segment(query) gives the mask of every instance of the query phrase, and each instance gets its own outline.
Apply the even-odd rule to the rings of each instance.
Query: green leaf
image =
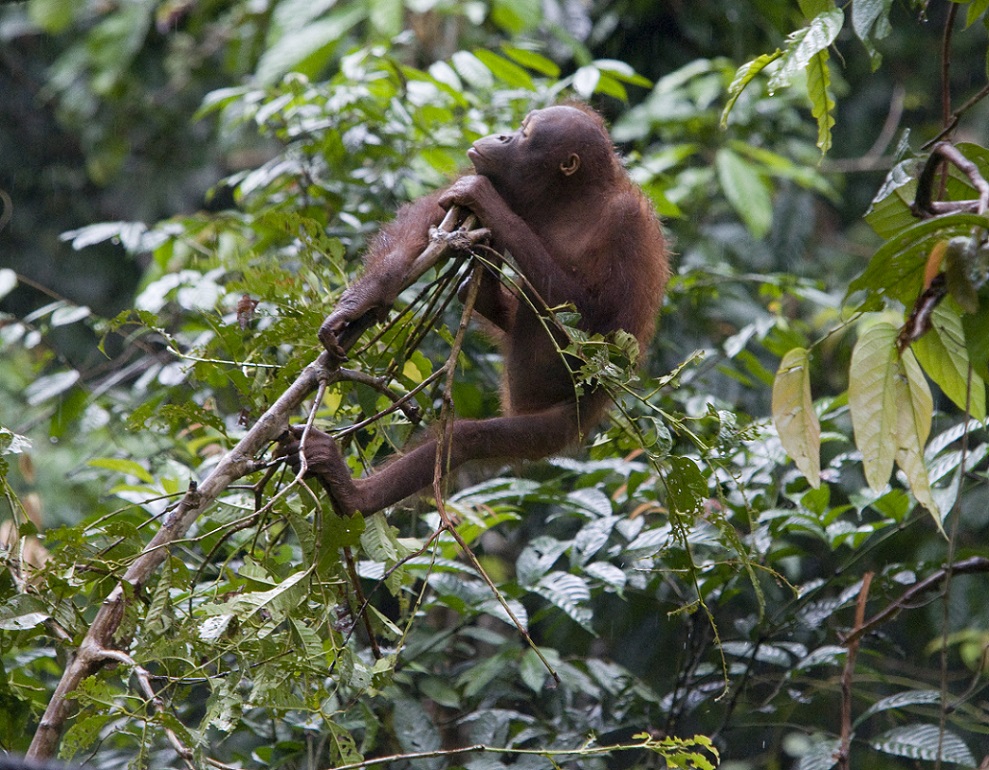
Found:
[[[809,354],[805,348],[794,348],[783,357],[773,385],[772,398],[772,416],[784,449],[813,487],[817,488],[820,484],[820,424],[813,407],[810,385]]]
[[[962,319],[950,302],[942,302],[934,311],[931,318],[931,329],[911,346],[924,370],[949,398],[963,411],[968,407],[970,415],[983,422],[986,416],[985,383],[979,376],[973,373],[971,379],[971,394],[969,399],[969,359]]]
[[[519,665],[519,675],[522,683],[534,692],[538,693],[542,690],[548,675],[546,667],[534,650],[528,649],[523,655]]]
[[[0,300],[16,288],[18,282],[16,273],[12,270],[8,268],[2,268],[0,271]]]
[[[321,560],[328,560],[335,564],[337,551],[344,547],[353,547],[360,543],[360,537],[365,527],[365,519],[358,512],[350,516],[340,516],[329,513],[323,516],[319,532],[320,540]]]
[[[892,7],[893,0],[856,0],[852,4],[852,25],[853,29],[865,47],[869,55],[873,71],[877,70],[882,58],[875,46],[875,41],[885,38],[892,30],[889,20],[889,14]]]
[[[529,69],[551,78],[558,78],[560,74],[560,69],[558,65],[550,59],[535,52],[520,48],[503,45],[502,50],[506,55],[517,63]]]
[[[835,103],[829,92],[830,76],[828,65],[829,54],[825,48],[813,56],[808,63],[806,85],[812,108],[812,114],[818,122],[818,137],[817,144],[823,155],[828,152],[832,143],[831,130],[835,123],[834,113]]]
[[[840,196],[824,176],[802,162],[798,163],[776,152],[737,140],[733,140],[727,143],[730,149],[760,165],[766,174],[783,179],[791,180],[806,188],[814,190],[836,201],[840,200]]]
[[[586,65],[581,67],[574,73],[572,82],[574,90],[582,97],[586,99],[593,95],[596,88],[601,77],[601,73],[595,65]]]
[[[507,601],[508,610],[496,597],[492,597],[472,606],[477,612],[495,618],[512,628],[517,628],[516,621],[526,630],[529,626],[528,612],[522,603],[513,599]]]
[[[435,751],[441,747],[441,738],[429,714],[419,701],[403,697],[393,698],[391,717],[394,722],[394,734],[404,752],[422,752]]]
[[[840,31],[844,20],[844,12],[833,6],[814,17],[807,26],[794,32],[789,36],[781,58],[781,63],[770,79],[768,86],[771,93],[778,89],[789,86],[794,77],[805,72],[813,59],[832,44]]]
[[[20,631],[27,630],[38,627],[48,620],[51,616],[45,613],[39,612],[31,612],[22,614],[4,617],[0,618],[0,630],[9,631]]]
[[[91,311],[87,306],[64,303],[54,310],[51,315],[51,325],[54,327],[69,325],[90,317]]]
[[[916,175],[916,160],[910,159],[896,164],[888,173],[882,185],[875,195],[865,216],[866,223],[883,239],[890,238],[918,221],[911,210],[916,193],[917,184]]]
[[[320,665],[327,659],[318,633],[301,620],[294,618],[290,618],[290,623],[295,634],[297,636],[301,646],[299,651],[302,652],[312,665]]]
[[[871,291],[894,298],[910,307],[922,290],[923,275],[928,253],[937,241],[959,235],[968,235],[973,227],[989,228],[989,218],[974,214],[957,213],[943,216],[911,225],[885,243],[874,255],[863,273],[850,284],[848,294],[863,290]]]
[[[964,742],[955,734],[946,730],[942,733],[937,725],[913,724],[894,728],[871,740],[870,745],[876,750],[889,754],[923,760],[933,761],[937,760],[939,746],[941,761],[974,768],[977,764],[973,755]]]
[[[932,495],[928,471],[924,462],[923,449],[929,435],[933,414],[933,401],[924,374],[910,349],[904,351],[899,360],[898,375],[893,379],[897,421],[895,433],[896,463],[905,474],[911,491],[919,503],[928,510],[943,534],[942,516],[938,506]]]
[[[968,5],[966,16],[965,27],[968,28],[973,24],[989,10],[989,0],[971,0]]]
[[[265,608],[278,621],[285,619],[294,608],[308,596],[309,569],[297,571],[270,590],[239,594],[228,601],[214,604],[203,605],[202,609],[203,613],[209,615],[199,629],[202,638],[209,638],[205,634],[213,634],[218,637],[215,626],[219,621],[224,628],[232,615],[243,621]],[[220,621],[214,620],[218,617]]]
[[[599,70],[600,78],[596,87],[596,92],[610,96],[620,101],[625,102],[629,101],[627,91],[622,83],[605,71]]]
[[[93,714],[93,710],[83,710],[80,716],[75,719],[61,740],[60,749],[67,756],[71,756],[90,748],[100,737],[101,731],[110,720],[116,718],[115,714],[97,713]]]
[[[404,16],[404,3],[400,0],[369,0],[369,8],[368,19],[373,29],[382,36],[388,38],[394,37],[402,31]]]
[[[893,383],[898,371],[896,347],[897,328],[887,322],[876,322],[866,328],[855,345],[849,369],[849,405],[856,445],[861,452],[866,480],[873,491],[880,492],[888,483],[896,455],[896,444],[893,440],[897,423],[897,408]]]
[[[739,97],[749,83],[770,64],[780,58],[783,54],[782,50],[778,49],[770,54],[764,54],[749,62],[739,67],[728,89],[728,99],[722,112],[720,124],[723,129],[727,127],[728,115]]]
[[[966,345],[975,374],[979,375],[984,382],[989,382],[989,303],[984,303],[975,314],[965,314],[962,318],[965,335]]]
[[[81,376],[77,370],[68,370],[38,378],[25,388],[24,397],[30,405],[34,406],[59,396],[72,387],[79,381]]]
[[[724,147],[718,150],[716,157],[716,168],[719,181],[727,199],[754,237],[760,238],[768,234],[772,221],[772,203],[768,183],[754,165],[734,152]]]
[[[542,20],[542,5],[528,0],[493,0],[491,8],[491,18],[493,22],[503,29],[515,36],[536,28]]]
[[[472,53],[465,51],[458,51],[451,56],[452,64],[458,74],[472,86],[483,89],[490,89],[494,83],[491,71]]]
[[[262,84],[271,84],[290,71],[297,71],[311,77],[317,76],[343,37],[355,26],[367,17],[367,9],[361,4],[355,4],[329,16],[312,22],[299,29],[289,29],[264,52],[256,68],[256,77]]]
[[[73,20],[73,11],[77,4],[75,0],[30,0],[27,7],[29,20],[50,34],[57,34],[65,30]]]
[[[492,52],[482,49],[475,49],[473,53],[492,73],[498,79],[509,86],[535,90],[535,85],[530,75],[520,66]]]
[[[707,481],[693,460],[682,456],[672,456],[670,459],[671,469],[666,479],[666,484],[668,495],[667,504],[673,512],[681,514],[694,514],[702,510],[704,501],[709,497],[709,490]]]
[[[635,72],[634,68],[624,61],[612,59],[595,59],[594,64],[601,72],[606,74],[617,80],[634,85],[646,88],[650,88],[653,84],[649,79]]]
[[[837,752],[841,743],[840,739],[822,739],[818,738],[800,758],[799,763],[795,766],[796,770],[829,770],[837,764]]]
[[[941,693],[937,690],[907,690],[881,699],[873,704],[862,713],[855,721],[856,726],[860,724],[871,715],[887,710],[896,709],[901,709],[907,706],[920,704],[929,705],[939,704],[941,700]]]
[[[587,630],[591,631],[592,614],[590,608],[586,606],[592,596],[586,583],[576,575],[558,571],[553,571],[541,577],[532,590],[543,597],[562,610],[572,619]]]
[[[383,514],[379,512],[364,520],[365,529],[360,536],[360,542],[370,558],[376,561],[392,563],[409,554],[409,549],[402,545],[397,536],[399,531],[389,524]]]
[[[101,468],[113,471],[122,475],[131,475],[148,484],[154,483],[154,478],[147,469],[135,461],[118,458],[96,458],[87,463],[92,467]]]

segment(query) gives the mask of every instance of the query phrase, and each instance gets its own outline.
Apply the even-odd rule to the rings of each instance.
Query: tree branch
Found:
[[[857,639],[847,643],[848,649],[845,666],[841,678],[841,689],[842,697],[841,708],[840,743],[836,758],[838,767],[842,770],[850,770],[850,744],[852,732],[852,721],[851,717],[853,688],[854,670],[859,644]],[[859,628],[863,623],[866,604],[869,590],[874,573],[866,572],[863,578],[858,597],[855,616],[855,629]]]
[[[841,640],[843,644],[850,645],[855,642],[863,635],[890,619],[903,609],[908,608],[917,597],[935,588],[950,575],[981,573],[989,572],[989,558],[981,557],[971,557],[971,558],[946,566],[910,587],[897,599],[863,623],[857,623],[854,629]]]
[[[82,680],[99,671],[112,651],[126,646],[128,640],[115,638],[127,606],[153,576],[167,556],[172,543],[184,537],[195,521],[234,481],[260,468],[254,457],[286,430],[290,417],[321,382],[332,382],[340,379],[339,362],[323,351],[299,376],[241,439],[220,461],[201,483],[191,482],[188,490],[104,601],[79,648],[68,664],[36,731],[27,755],[35,760],[54,756],[66,722],[73,712],[74,702],[70,697]],[[430,243],[417,258],[406,276],[405,285],[409,286],[443,258],[463,251],[487,235],[487,231],[474,229],[474,216],[468,216],[459,230],[454,229],[462,214],[452,207],[439,227],[430,232]],[[348,324],[339,341],[344,350],[349,349],[376,320],[371,313]]]

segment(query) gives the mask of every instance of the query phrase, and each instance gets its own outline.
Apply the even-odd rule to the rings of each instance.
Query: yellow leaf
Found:
[[[868,326],[861,335],[852,353],[849,387],[849,404],[856,445],[861,453],[866,480],[874,491],[879,492],[885,487],[891,474],[896,453],[897,407],[894,380],[900,369],[896,347],[897,328],[883,320]]]
[[[782,360],[773,385],[772,402],[772,415],[782,446],[812,487],[817,488],[820,483],[820,425],[811,398],[808,351],[803,348],[794,348],[787,353]]]
[[[896,463],[905,474],[912,493],[919,503],[930,512],[938,527],[943,533],[942,518],[939,508],[932,495],[928,471],[923,459],[923,449],[930,432],[933,410],[933,401],[924,374],[910,349],[904,351],[898,366],[899,372],[894,381],[895,398],[898,405],[896,431]]]

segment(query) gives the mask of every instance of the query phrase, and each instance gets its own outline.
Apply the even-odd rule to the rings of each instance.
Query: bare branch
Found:
[[[918,181],[917,192],[911,210],[913,214],[919,218],[929,218],[941,214],[962,211],[970,211],[982,214],[989,208],[989,184],[983,177],[976,164],[970,161],[949,142],[941,142],[933,146]],[[941,202],[933,201],[933,184],[936,173],[944,162],[950,162],[963,172],[979,194],[978,199],[963,201]]]
[[[989,558],[981,557],[973,557],[946,566],[924,579],[916,583],[904,592],[902,596],[866,621],[858,625],[846,636],[841,640],[844,644],[849,645],[855,642],[863,635],[892,618],[902,610],[911,607],[915,599],[925,593],[934,589],[950,575],[981,573],[989,572]]]
[[[848,643],[848,650],[845,665],[841,679],[841,686],[842,698],[841,709],[840,742],[837,754],[837,765],[842,770],[850,770],[850,744],[852,732],[852,721],[851,717],[854,673],[855,662],[858,650],[858,639]],[[855,624],[856,629],[862,625],[870,586],[874,573],[866,572],[863,578],[859,593],[856,609]]]

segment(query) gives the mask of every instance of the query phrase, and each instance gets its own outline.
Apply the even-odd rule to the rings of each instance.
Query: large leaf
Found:
[[[897,374],[894,378],[894,390],[896,405],[896,462],[906,476],[911,490],[918,502],[930,512],[938,526],[942,529],[941,514],[938,506],[932,495],[928,472],[924,463],[923,450],[930,432],[933,410],[933,401],[924,375],[912,352],[908,348],[898,360]]]
[[[817,739],[800,759],[796,765],[796,770],[829,770],[837,764],[837,753],[840,746],[840,739]]]
[[[727,148],[721,148],[716,154],[716,167],[719,181],[729,202],[755,238],[760,238],[768,234],[772,221],[772,204],[768,184],[756,166]]]
[[[206,604],[200,608],[202,613],[207,616],[200,626],[200,637],[206,639],[220,638],[216,631],[218,621],[225,627],[233,617],[243,620],[266,609],[270,615],[279,621],[284,620],[298,604],[306,599],[308,592],[306,581],[311,573],[308,569],[297,571],[269,590],[248,592],[235,595],[228,601]]]
[[[867,327],[856,344],[852,354],[849,384],[849,405],[856,444],[861,452],[866,479],[870,487],[878,493],[888,482],[896,455],[895,433],[897,424],[897,405],[895,399],[894,380],[899,370],[896,349],[897,328],[887,322],[877,322]]]
[[[491,18],[498,26],[516,36],[538,27],[542,19],[542,4],[530,2],[529,0],[494,0],[491,4]]]
[[[775,71],[769,82],[770,92],[790,85],[794,77],[804,72],[813,59],[832,44],[840,31],[844,20],[844,12],[833,6],[815,16],[806,27],[794,32],[788,37],[779,68]]]
[[[935,309],[931,318],[932,324],[930,331],[913,344],[912,348],[924,370],[951,400],[962,410],[968,408],[970,415],[983,422],[986,416],[985,393],[985,382],[973,372],[969,381],[969,358],[961,316],[951,302],[944,302]]]
[[[751,61],[746,63],[739,67],[728,89],[728,99],[722,112],[721,119],[721,127],[726,128],[730,111],[746,86],[761,72],[770,64],[782,56],[783,52],[778,49],[771,54],[764,54]]]
[[[865,271],[850,284],[848,294],[863,290],[880,293],[898,300],[907,306],[912,306],[922,289],[924,269],[928,254],[936,242],[958,235],[968,235],[973,227],[989,227],[989,219],[975,214],[958,213],[935,218],[911,225],[889,240],[875,253]]]
[[[939,704],[941,700],[941,693],[937,690],[907,690],[881,699],[873,704],[862,713],[855,721],[856,726],[860,724],[873,714],[892,709],[896,710],[903,709],[907,706],[919,704]]]
[[[828,152],[832,143],[831,130],[836,122],[833,114],[835,107],[835,103],[829,92],[830,80],[830,74],[828,64],[829,55],[826,49],[822,49],[811,58],[807,66],[807,90],[811,103],[812,114],[816,119],[818,126],[818,137],[817,144],[823,155]]]
[[[411,700],[401,696],[394,699],[391,710],[395,733],[401,747],[405,752],[429,752],[441,748],[441,739],[434,723],[420,702]],[[424,764],[419,767],[431,767],[432,765]]]
[[[288,72],[297,71],[314,78],[322,69],[343,37],[367,16],[368,10],[361,5],[355,5],[314,21],[299,29],[286,29],[284,35],[270,46],[261,57],[255,73],[260,83],[271,84]]]
[[[35,380],[25,388],[23,394],[29,405],[33,406],[62,395],[79,381],[81,376],[77,370],[67,370],[44,376]]]
[[[400,0],[369,0],[367,4],[369,8],[368,18],[375,31],[384,37],[390,38],[398,34],[402,31],[404,16],[404,3]]]
[[[575,575],[559,571],[553,571],[543,576],[533,588],[534,592],[539,594],[565,612],[573,620],[587,630],[591,631],[592,612],[586,605],[591,597],[590,590],[585,581]]]
[[[969,358],[974,370],[985,382],[989,382],[989,303],[984,303],[975,314],[965,314],[962,318],[965,335],[966,348],[969,353]]]
[[[881,56],[875,46],[875,41],[886,37],[892,30],[888,17],[892,6],[892,0],[856,0],[852,4],[852,27],[869,54],[873,71],[881,64]]]
[[[559,77],[560,69],[558,65],[550,59],[527,49],[503,45],[502,50],[505,54],[523,66],[534,71],[551,78],[555,78]]]
[[[871,740],[870,743],[874,749],[890,754],[925,760],[937,760],[940,747],[940,759],[946,762],[974,768],[976,764],[974,757],[964,742],[955,734],[949,731],[941,732],[936,725],[916,724],[894,728]]]
[[[670,461],[671,469],[666,479],[666,484],[668,496],[667,503],[671,511],[678,514],[693,515],[703,510],[704,503],[710,494],[707,481],[696,464],[691,458],[682,456],[671,456]]]
[[[536,88],[530,75],[519,65],[503,57],[484,49],[474,49],[473,53],[492,73],[500,81],[510,86],[531,90]]]
[[[391,563],[407,555],[411,551],[397,539],[398,531],[394,526],[389,524],[383,514],[379,512],[365,520],[365,528],[360,537],[360,541],[367,555],[374,560],[387,563]]]
[[[772,396],[772,416],[783,447],[812,486],[816,488],[820,483],[820,425],[811,398],[809,363],[808,351],[803,348],[794,348],[787,353],[782,360],[774,382]]]
[[[0,271],[0,300],[16,288],[18,282],[16,273],[12,270],[8,268],[2,268]]]
[[[897,164],[889,171],[883,184],[874,196],[864,220],[882,239],[890,238],[918,221],[910,209],[916,196],[917,180],[917,161],[911,158]]]

